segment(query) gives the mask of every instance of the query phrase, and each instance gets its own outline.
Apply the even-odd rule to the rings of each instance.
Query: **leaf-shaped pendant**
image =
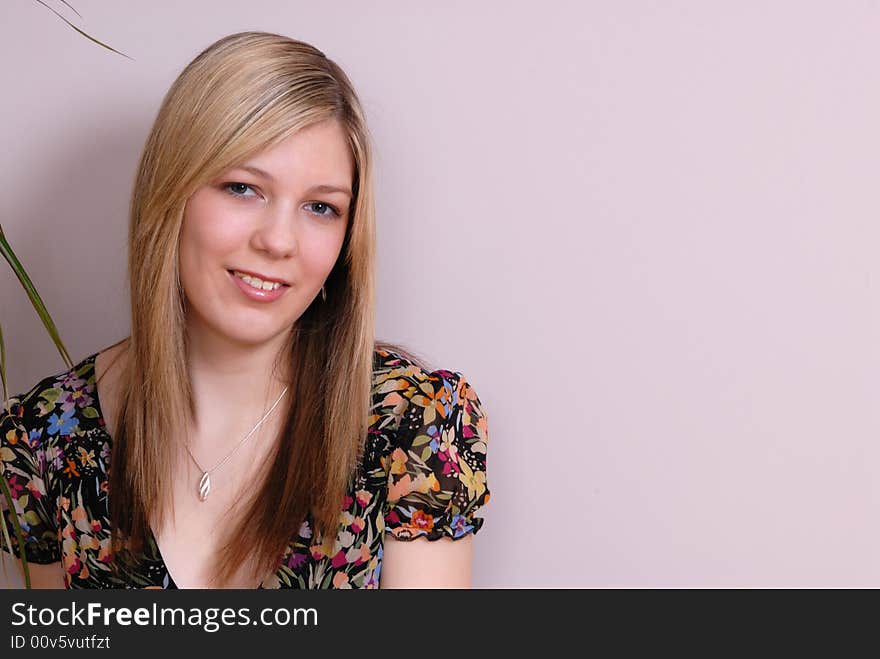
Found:
[[[205,501],[210,493],[211,487],[210,477],[208,472],[204,472],[201,478],[199,485],[199,492],[198,494],[200,501]]]

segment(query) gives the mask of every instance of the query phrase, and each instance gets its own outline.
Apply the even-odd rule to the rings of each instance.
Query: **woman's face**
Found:
[[[305,128],[278,145],[259,154],[198,189],[187,201],[179,243],[180,279],[186,297],[188,330],[252,346],[276,339],[280,341],[316,297],[339,256],[349,219],[354,164],[345,133],[338,121],[330,120]],[[231,271],[245,271],[289,284],[273,293],[266,293],[272,300],[259,299],[246,282],[235,277]]]

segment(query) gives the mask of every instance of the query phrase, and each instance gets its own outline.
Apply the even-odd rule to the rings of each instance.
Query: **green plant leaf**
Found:
[[[11,558],[12,550],[12,543],[4,518],[0,517],[0,552],[6,548]],[[6,560],[7,556],[5,552],[0,555],[0,566],[2,569],[4,580],[8,581],[7,565]]]
[[[5,347],[2,330],[2,325],[0,325],[0,384],[2,384],[4,405],[4,409],[8,410],[9,406],[8,390],[7,385],[6,374]]]
[[[121,55],[132,60],[134,59],[102,42],[93,37],[77,27],[67,20],[64,16],[41,0],[37,0],[35,1],[44,6],[54,13],[72,28],[95,43],[111,51]]]
[[[73,364],[68,352],[61,339],[58,331],[48,311],[26,272],[14,253],[6,238],[0,225],[0,251],[15,273],[52,339],[59,351],[68,368],[72,368]]]
[[[60,0],[62,3],[68,7],[82,19],[83,18],[82,16],[74,7],[64,0]]]
[[[24,574],[25,586],[27,589],[31,589],[31,583],[28,565],[24,548],[25,544],[21,526],[16,514],[10,490],[4,478],[0,478],[0,489],[6,502],[16,536],[18,545],[21,556],[21,562]],[[3,526],[5,541],[10,542],[7,546],[11,549],[11,541],[6,530],[6,523],[5,519],[0,519],[0,526]],[[5,560],[6,555],[5,552],[0,555],[0,560]]]

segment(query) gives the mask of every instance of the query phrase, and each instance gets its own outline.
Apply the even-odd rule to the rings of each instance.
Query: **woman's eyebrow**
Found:
[[[328,193],[335,192],[346,194],[347,196],[352,197],[351,191],[345,187],[323,184],[314,186],[307,191],[307,193],[318,192],[324,192]],[[276,179],[268,172],[262,169],[252,165],[240,165],[235,168],[240,169],[262,177],[274,183]]]
[[[330,185],[316,185],[309,189],[306,193],[318,192],[333,193],[335,192],[344,194],[351,198],[352,195],[350,190],[344,188]]]

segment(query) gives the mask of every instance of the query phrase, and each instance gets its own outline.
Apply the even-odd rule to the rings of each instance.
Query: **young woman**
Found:
[[[471,539],[484,522],[474,512],[490,499],[485,479],[487,419],[475,391],[460,372],[430,368],[402,349],[374,340],[375,217],[370,139],[361,105],[344,71],[313,46],[275,34],[247,31],[219,39],[186,67],[165,97],[142,154],[131,201],[128,239],[132,335],[13,397],[0,418],[2,474],[13,493],[16,510],[3,512],[10,533],[14,513],[24,529],[24,549],[35,588],[350,588],[470,586]],[[13,555],[22,551],[13,535]]]

